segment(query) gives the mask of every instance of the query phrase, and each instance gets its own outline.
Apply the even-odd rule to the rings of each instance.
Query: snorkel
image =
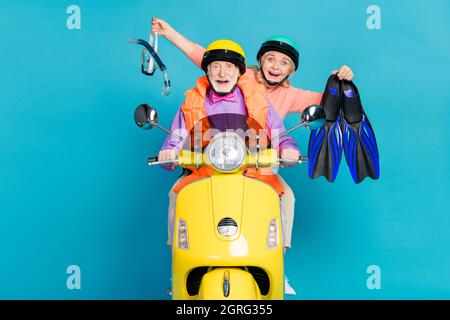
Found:
[[[146,75],[152,76],[155,71],[153,64],[153,60],[146,54],[149,53],[151,55],[161,71],[163,75],[163,82],[162,95],[168,95],[170,92],[170,86],[171,86],[166,66],[164,64],[153,47],[146,41],[141,39],[135,39],[133,38],[128,40],[129,43],[133,43],[144,46],[141,57],[141,71]],[[150,40],[151,42],[152,37],[151,35]],[[147,63],[148,65],[146,69]]]

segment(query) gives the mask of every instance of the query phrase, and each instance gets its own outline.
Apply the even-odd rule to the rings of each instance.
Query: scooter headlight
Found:
[[[225,132],[215,136],[211,143],[207,147],[206,153],[208,161],[214,168],[220,171],[232,171],[240,167],[244,163],[246,154],[246,148],[245,143],[241,137],[237,134],[228,132]]]
[[[219,233],[223,236],[230,237],[237,233],[238,227],[238,226],[235,220],[227,217],[228,218],[224,218],[219,222],[218,227],[218,229]]]

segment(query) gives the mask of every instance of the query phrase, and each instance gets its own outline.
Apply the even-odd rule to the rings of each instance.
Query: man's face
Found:
[[[237,82],[240,75],[239,68],[234,64],[230,62],[224,61],[214,61],[208,65],[207,70],[207,75],[211,84],[216,92],[221,93],[229,93],[233,88]]]

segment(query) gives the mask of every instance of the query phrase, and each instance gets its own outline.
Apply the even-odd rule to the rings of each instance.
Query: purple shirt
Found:
[[[229,113],[247,115],[247,111],[243,95],[240,89],[237,86],[234,91],[219,101],[217,101],[218,95],[213,90],[209,89],[207,92],[205,102],[205,111],[206,115],[211,116],[216,114]],[[269,107],[267,115],[267,129],[274,134],[278,129],[278,135],[285,131],[285,128],[282,120],[273,107],[269,103]],[[183,137],[187,136],[187,131],[183,112],[181,108],[179,108],[172,122],[170,130],[175,133]],[[170,149],[175,149],[180,152],[184,142],[172,136],[168,135],[161,149],[161,150]],[[297,144],[293,138],[287,135],[279,139],[279,143],[278,145],[280,152],[284,149],[293,149],[298,150]]]

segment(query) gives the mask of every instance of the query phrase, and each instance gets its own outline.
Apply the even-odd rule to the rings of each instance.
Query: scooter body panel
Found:
[[[191,271],[204,266],[204,272],[213,271],[215,267],[228,267],[239,268],[245,272],[253,271],[253,275],[257,274],[257,280],[262,299],[283,299],[284,287],[283,253],[282,232],[279,199],[277,192],[269,185],[254,179],[246,178],[241,172],[233,174],[219,174],[188,184],[178,193],[175,213],[172,254],[172,284],[173,299],[199,299],[199,287],[208,288],[203,282],[209,279],[200,272],[196,283],[192,283]],[[218,230],[218,223],[224,218],[232,218],[238,224],[238,231],[231,237],[222,236]],[[178,229],[180,219],[186,222],[189,246],[186,250],[179,248]],[[273,248],[268,247],[268,241],[269,223],[275,219],[277,227],[277,246]]]

